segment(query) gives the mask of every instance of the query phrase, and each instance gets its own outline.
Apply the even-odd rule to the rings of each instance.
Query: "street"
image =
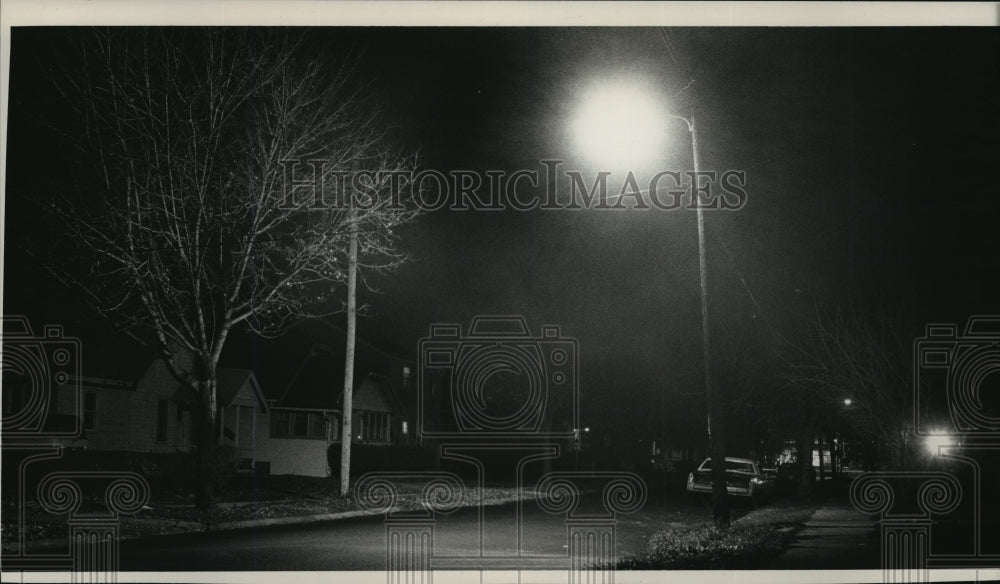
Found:
[[[386,541],[384,519],[381,515],[320,523],[152,538],[122,542],[120,555],[122,571],[221,571],[244,570],[383,570],[386,566]],[[664,528],[694,525],[711,520],[710,508],[690,505],[678,494],[658,494],[652,488],[646,506],[637,513],[618,517],[616,545],[619,554],[642,552],[650,534]],[[539,567],[539,562],[527,558],[517,559],[516,503],[486,508],[483,562],[463,560],[464,568],[497,567],[497,556],[515,556],[498,564],[510,569]],[[464,508],[438,520],[434,537],[434,557],[473,558],[480,556],[478,508]],[[566,524],[562,516],[550,515],[530,501],[524,504],[521,555],[556,556],[567,553]],[[591,495],[581,500],[581,509],[589,510],[599,503],[599,497]],[[746,513],[747,508],[735,507],[734,518]]]

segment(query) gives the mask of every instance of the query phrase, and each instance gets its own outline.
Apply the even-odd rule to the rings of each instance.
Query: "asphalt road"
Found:
[[[122,542],[120,553],[120,568],[125,571],[363,570],[384,570],[386,566],[386,530],[382,515],[318,523],[160,537]],[[462,567],[469,569],[485,568],[528,569],[539,568],[543,563],[522,556],[565,556],[567,552],[567,524],[565,517],[548,514],[534,502],[524,502],[519,545],[515,504],[487,507],[482,522],[477,508],[460,509],[437,520],[433,545],[435,557],[484,558],[462,561]],[[689,505],[682,496],[651,490],[647,504],[636,513],[619,516],[616,526],[616,548],[619,554],[642,551],[650,535],[661,529],[701,523],[711,519],[711,509]],[[582,501],[581,510],[595,509],[598,499],[592,495]],[[735,508],[734,516],[745,514],[746,508]],[[501,561],[497,556],[515,556]]]

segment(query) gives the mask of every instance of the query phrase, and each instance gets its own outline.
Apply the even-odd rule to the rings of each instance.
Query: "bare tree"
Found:
[[[801,408],[800,441],[811,449],[813,434],[820,430],[819,421],[824,418],[839,417],[842,423],[849,424],[855,435],[884,446],[894,467],[906,467],[912,464],[915,431],[912,426],[912,393],[910,385],[910,350],[912,345],[891,317],[885,316],[869,320],[860,315],[840,310],[826,317],[817,310],[807,329],[803,342],[797,345],[789,360],[786,376]]]
[[[83,121],[85,147],[91,152],[103,189],[94,205],[70,201],[55,207],[63,216],[88,266],[59,265],[55,271],[86,294],[90,301],[127,332],[154,345],[170,372],[197,397],[198,503],[204,507],[213,504],[209,480],[217,437],[216,368],[228,335],[239,325],[263,335],[275,334],[299,318],[321,316],[342,310],[341,285],[347,280],[346,254],[354,233],[366,270],[390,270],[406,259],[398,249],[394,228],[415,216],[401,196],[415,157],[390,150],[379,116],[354,76],[352,62],[334,64],[305,52],[302,40],[255,30],[128,29],[90,32],[82,41],[83,66],[67,73],[58,84]]]

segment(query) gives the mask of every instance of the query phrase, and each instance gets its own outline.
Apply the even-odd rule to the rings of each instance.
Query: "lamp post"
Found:
[[[697,225],[699,278],[701,313],[702,347],[704,370],[704,379],[707,407],[707,428],[710,457],[713,461],[712,468],[712,483],[713,519],[718,524],[727,525],[730,520],[727,498],[724,435],[724,416],[719,395],[714,386],[712,374],[712,357],[710,337],[704,208],[704,204],[699,199],[699,184],[700,162],[696,126],[694,116],[687,118],[674,114],[666,114],[670,118],[677,119],[685,123],[691,138],[692,160],[691,202],[695,205]]]
[[[598,156],[617,162],[642,155],[648,156],[665,133],[659,128],[663,117],[684,122],[690,135],[692,154],[691,202],[696,208],[702,344],[707,412],[707,430],[710,456],[713,460],[712,471],[713,495],[713,517],[716,524],[727,525],[730,519],[727,499],[724,436],[724,415],[720,397],[714,387],[712,373],[712,355],[710,339],[704,205],[699,196],[699,183],[700,161],[697,134],[694,115],[687,117],[660,111],[651,95],[634,86],[626,85],[613,85],[599,88],[584,104],[581,115],[576,122],[577,137],[580,144]]]

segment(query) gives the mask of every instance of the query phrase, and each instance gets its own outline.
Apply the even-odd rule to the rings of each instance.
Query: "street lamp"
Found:
[[[654,163],[663,149],[664,135],[656,123],[663,115],[658,100],[651,92],[633,83],[619,81],[599,83],[590,88],[575,115],[572,126],[573,137],[580,150],[597,165],[619,169]]]
[[[726,524],[730,521],[726,497],[726,485],[724,435],[724,423],[721,404],[713,385],[709,320],[705,233],[703,208],[707,202],[693,199],[699,192],[700,161],[694,116],[686,117],[664,111],[658,105],[653,93],[633,84],[618,82],[594,88],[584,101],[573,125],[575,137],[581,150],[602,163],[620,166],[630,164],[641,165],[655,158],[660,151],[665,133],[662,127],[664,119],[683,121],[691,139],[693,175],[691,189],[692,202],[696,209],[697,225],[703,361],[708,416],[707,425],[710,456],[716,463],[712,465],[713,499],[713,515],[717,523]]]
[[[955,439],[945,431],[937,429],[931,432],[924,440],[924,445],[928,453],[932,456],[937,456],[943,447],[949,447],[957,445]]]

